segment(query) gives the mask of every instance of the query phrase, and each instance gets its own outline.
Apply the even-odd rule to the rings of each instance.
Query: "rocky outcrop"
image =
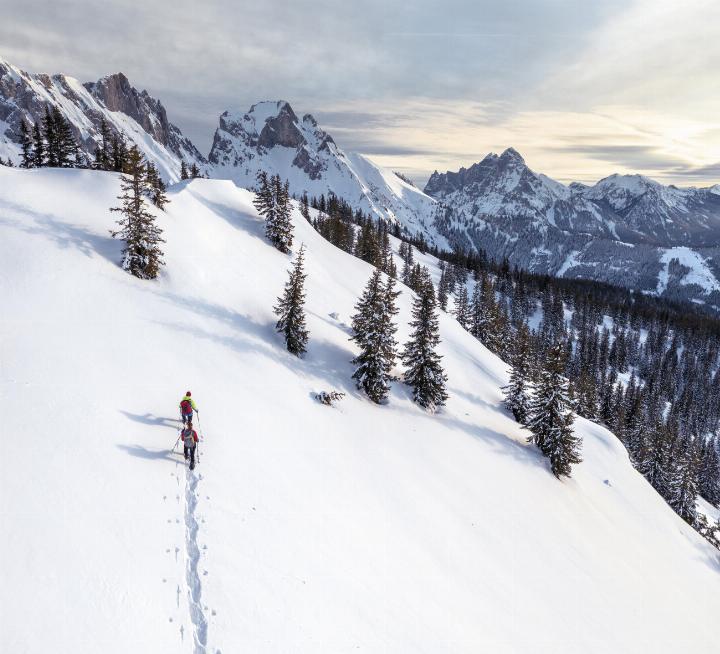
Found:
[[[19,161],[20,124],[23,119],[31,126],[44,118],[46,107],[56,106],[69,122],[80,151],[87,161],[92,161],[100,138],[100,121],[105,120],[112,135],[122,133],[129,143],[137,145],[149,161],[153,161],[166,179],[173,180],[179,177],[180,159],[203,168],[207,162],[190,140],[183,136],[179,128],[170,122],[162,103],[145,92],[135,89],[124,74],[118,73],[92,83],[82,84],[76,79],[63,75],[30,74],[0,60],[0,119],[4,124],[0,125],[0,153]]]

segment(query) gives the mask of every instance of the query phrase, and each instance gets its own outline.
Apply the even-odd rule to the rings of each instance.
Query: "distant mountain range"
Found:
[[[169,120],[161,102],[134,88],[121,72],[87,84],[63,75],[29,74],[0,59],[0,157],[19,161],[19,126],[22,119],[32,124],[43,117],[46,105],[56,105],[72,125],[80,148],[91,161],[99,138],[99,124],[103,117],[113,131],[122,133],[144,153],[170,182],[179,179],[180,160],[195,164],[209,176],[230,179],[242,187],[254,186],[256,173],[262,169],[288,179],[292,193],[315,195],[334,193],[378,219],[400,224],[409,234],[421,233],[430,241],[444,248],[483,249],[496,260],[507,258],[514,265],[543,274],[605,281],[643,292],[720,308],[720,185],[702,189],[666,186],[640,175],[611,175],[591,187],[577,183],[566,185],[531,170],[518,152],[511,148],[499,155],[489,154],[479,162],[455,172],[433,173],[423,192],[394,172],[381,168],[362,155],[344,152],[309,113],[300,119],[286,101],[258,102],[246,112],[226,111],[221,116],[207,158]]]

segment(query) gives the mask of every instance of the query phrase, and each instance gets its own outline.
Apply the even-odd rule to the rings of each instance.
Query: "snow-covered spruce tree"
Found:
[[[505,405],[512,413],[518,423],[524,425],[528,416],[530,405],[530,335],[527,325],[523,323],[518,330],[512,357],[512,367],[509,384],[503,388],[505,399]]]
[[[25,120],[22,118],[20,128],[21,163],[20,166],[24,168],[30,168],[34,166],[33,159],[32,148],[33,144],[32,139],[31,132]]]
[[[284,253],[289,253],[292,246],[293,236],[293,227],[291,219],[291,206],[289,190],[289,185],[287,181],[283,184],[279,175],[275,175],[273,179],[273,194],[275,206],[275,212],[274,221],[266,221],[266,234],[277,249]]]
[[[468,295],[467,287],[465,283],[460,285],[460,286],[456,294],[454,310],[453,312],[457,321],[465,330],[469,329],[471,321],[470,309]]]
[[[100,133],[101,141],[100,145],[96,147],[94,167],[99,170],[112,170],[111,134],[110,130],[104,117],[101,117]]]
[[[700,494],[711,504],[717,507],[720,506],[720,458],[718,451],[717,438],[712,438],[706,443],[701,452],[699,473],[698,478]]]
[[[699,465],[699,453],[696,439],[688,438],[678,438],[673,458],[673,468],[668,485],[668,502],[678,515],[693,527],[697,522],[698,471]]]
[[[45,147],[43,137],[40,126],[40,122],[38,119],[33,126],[33,152],[32,157],[33,167],[41,167],[45,165]]]
[[[113,136],[111,144],[111,170],[118,172],[127,172],[129,163],[128,160],[129,153],[124,134],[121,132]]]
[[[289,253],[292,245],[293,235],[293,228],[290,216],[291,208],[288,183],[283,184],[278,174],[270,178],[265,171],[260,171],[257,176],[256,196],[253,202],[257,211],[265,220],[265,230],[267,239],[279,250],[284,253]]]
[[[122,268],[140,279],[153,279],[157,277],[160,266],[164,264],[159,244],[164,242],[161,229],[156,225],[154,216],[146,209],[144,198],[147,191],[146,172],[144,161],[137,147],[133,146],[129,151],[127,157],[127,173],[121,177],[121,187],[122,193],[118,198],[122,203],[120,207],[114,207],[109,210],[121,213],[121,217],[117,222],[120,228],[116,231],[111,231],[112,236],[121,238],[126,242],[123,251]]]
[[[670,496],[669,489],[672,481],[673,471],[671,452],[674,438],[671,427],[657,420],[647,428],[643,430],[641,443],[639,447],[635,464],[637,469],[655,489],[659,494],[667,500]]]
[[[578,414],[587,419],[594,421],[598,420],[599,410],[599,406],[597,394],[597,381],[585,370],[581,370],[575,386],[577,398],[577,408]]]
[[[59,167],[72,167],[78,160],[77,152],[78,150],[69,121],[66,120],[58,108],[54,107],[52,112],[53,118],[56,153],[56,162]]]
[[[553,474],[558,478],[571,475],[571,465],[581,463],[580,451],[581,441],[573,432],[572,425],[574,418],[568,392],[568,382],[564,375],[564,346],[559,342],[548,350],[546,363],[541,373],[530,404],[525,426],[533,433],[527,440],[536,444],[543,454],[549,458]]]
[[[253,205],[257,211],[266,221],[274,219],[275,204],[274,203],[273,191],[269,177],[266,172],[261,170],[257,173],[256,178],[255,197],[253,201]]]
[[[282,296],[278,298],[278,303],[274,308],[274,312],[279,318],[276,324],[276,330],[284,335],[287,350],[298,357],[305,353],[309,337],[306,327],[304,306],[305,302],[304,282],[307,276],[304,270],[304,255],[305,249],[303,244],[298,252],[294,265],[289,271],[289,276]]]
[[[147,162],[146,167],[146,179],[148,190],[147,195],[151,202],[158,208],[164,210],[165,205],[169,202],[166,192],[166,186],[162,178],[159,174],[154,164]]]
[[[375,269],[362,295],[355,307],[356,313],[352,318],[353,336],[350,338],[360,346],[360,354],[351,361],[357,367],[352,377],[356,380],[358,388],[362,389],[374,403],[380,403],[386,398],[390,390],[390,373],[396,361],[398,344],[394,337],[397,328],[392,317],[398,313],[395,300],[399,294],[395,289],[395,280],[388,276],[387,284],[383,285],[381,272]]]
[[[483,290],[484,285],[487,281],[483,274],[475,283],[472,296],[469,307],[469,311],[470,321],[469,330],[474,337],[480,340],[485,339],[487,321],[486,310],[483,303]]]
[[[423,267],[420,285],[417,291],[417,296],[413,301],[410,339],[406,344],[401,357],[407,369],[404,377],[406,382],[413,387],[413,399],[421,406],[432,411],[444,405],[447,399],[446,383],[447,378],[440,363],[442,357],[434,350],[440,342],[439,327],[434,288],[428,270]]]
[[[187,180],[189,177],[187,167],[185,162],[183,158],[181,161],[180,178],[182,180]]]
[[[407,284],[411,289],[417,293],[421,291],[424,280],[423,272],[424,268],[420,263],[415,263],[415,264],[409,274]]]
[[[412,245],[403,241],[400,245],[399,253],[403,261],[403,267],[401,273],[402,282],[411,288],[413,288],[411,280],[414,264],[414,258]]]
[[[438,303],[441,310],[447,311],[447,305],[449,297],[449,286],[448,271],[446,263],[442,261],[440,262],[441,269],[441,275],[438,286]]]
[[[309,222],[311,222],[311,219],[309,209],[309,201],[308,197],[307,192],[303,192],[300,203],[300,211],[302,216]]]

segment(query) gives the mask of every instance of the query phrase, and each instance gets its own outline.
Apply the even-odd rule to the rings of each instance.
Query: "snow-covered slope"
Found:
[[[131,86],[127,78],[121,73],[107,76],[94,83],[81,84],[77,79],[63,75],[30,74],[0,59],[0,157],[4,160],[10,157],[17,165],[20,160],[20,124],[23,119],[30,127],[44,118],[46,107],[58,107],[63,115],[70,123],[76,140],[87,161],[93,161],[96,147],[100,142],[100,124],[103,117],[112,134],[122,133],[130,144],[136,144],[146,158],[154,162],[164,178],[175,181],[179,179],[180,159],[204,168],[205,159],[195,147],[168,118],[164,106],[145,91],[141,92]]]
[[[265,101],[253,105],[247,113],[227,111],[221,115],[209,156],[213,177],[233,180],[243,188],[255,187],[257,173],[262,170],[288,180],[291,192],[299,196],[304,192],[316,197],[332,193],[347,200],[352,206],[378,218],[398,223],[412,234],[430,231],[437,203],[427,195],[392,172],[381,168],[362,155],[342,152],[329,134],[322,130],[312,115],[306,114],[300,120],[286,101]],[[441,245],[446,245],[444,238],[434,234]]]
[[[0,169],[0,285],[3,301],[0,341],[3,447],[0,553],[1,652],[333,653],[622,652],[715,652],[720,595],[718,553],[680,520],[631,467],[624,450],[612,433],[579,419],[585,458],[570,480],[559,482],[501,405],[500,386],[507,381],[505,365],[446,315],[441,316],[442,348],[451,398],[441,415],[428,415],[411,402],[407,388],[395,383],[388,406],[374,406],[353,389],[347,323],[372,268],[324,242],[296,212],[296,245],[307,244],[309,352],[303,361],[286,354],[274,329],[273,305],[291,260],[267,245],[249,193],[223,180],[197,180],[172,187],[167,214],[158,214],[166,239],[166,268],[157,282],[137,281],[118,268],[120,245],[108,236],[119,181],[114,174],[89,171]],[[201,411],[202,460],[193,475],[170,450],[176,438],[177,402],[189,388]],[[334,388],[348,394],[334,409],[317,404],[312,394]],[[399,299],[400,340],[406,340],[411,294],[406,288]]]

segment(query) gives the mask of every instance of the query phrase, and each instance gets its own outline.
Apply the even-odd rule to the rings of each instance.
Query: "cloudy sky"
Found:
[[[458,169],[481,159],[487,152],[516,147],[532,167],[561,180],[591,182],[613,172],[642,172],[665,182],[705,185],[720,182],[720,3],[716,0],[437,0],[267,0],[252,2],[245,0],[103,0],[0,0],[0,56],[31,72],[62,72],[87,81],[118,70],[165,103],[170,118],[206,152],[219,114],[226,109],[244,109],[261,99],[287,99],[298,114],[311,112],[344,149],[358,151],[423,183],[432,170]]]

